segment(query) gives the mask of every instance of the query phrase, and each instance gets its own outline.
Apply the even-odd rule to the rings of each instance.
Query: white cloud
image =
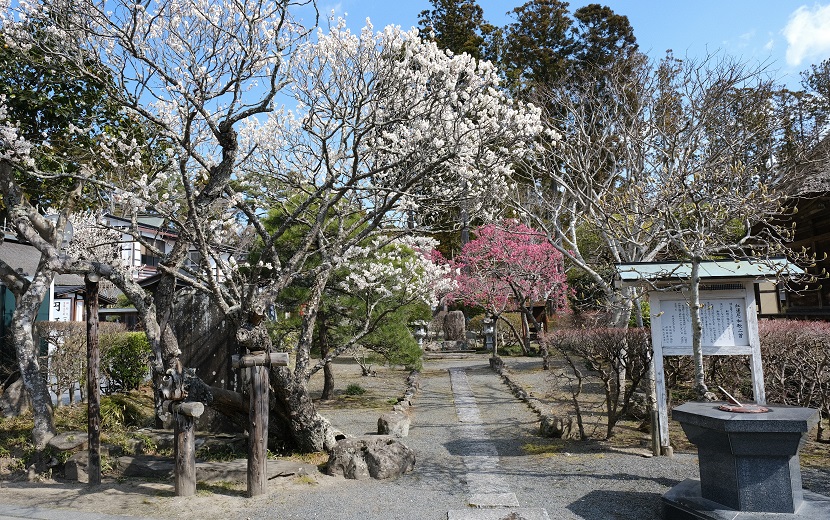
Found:
[[[805,59],[812,58],[824,59],[830,52],[830,5],[823,6],[816,3],[812,8],[801,6],[792,13],[786,26],[782,31],[788,43],[786,54],[786,63],[791,66],[799,66]]]

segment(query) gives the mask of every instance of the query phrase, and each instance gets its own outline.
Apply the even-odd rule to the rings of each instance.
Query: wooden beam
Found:
[[[267,366],[271,365],[282,366],[288,366],[289,362],[289,354],[282,352],[263,352],[254,354],[248,354],[241,357],[237,355],[232,356],[232,365],[234,369],[254,367],[255,366]]]

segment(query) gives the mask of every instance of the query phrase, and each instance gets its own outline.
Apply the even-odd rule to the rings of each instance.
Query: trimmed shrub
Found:
[[[116,335],[112,339],[112,343],[102,350],[102,370],[115,390],[123,392],[137,389],[148,375],[149,361],[152,352],[148,341],[145,332],[130,332]]]

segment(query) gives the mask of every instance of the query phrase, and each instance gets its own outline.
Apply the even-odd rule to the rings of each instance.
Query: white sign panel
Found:
[[[747,322],[745,313],[746,301],[742,298],[734,299],[714,299],[701,301],[702,346],[722,347],[737,346],[750,346],[749,337],[747,333]],[[691,314],[689,306],[685,300],[664,300],[660,302],[662,347],[666,348],[691,346],[692,342]]]
[[[52,314],[51,321],[61,321],[66,322],[70,321],[72,300],[70,299],[55,299],[53,301],[51,310]]]

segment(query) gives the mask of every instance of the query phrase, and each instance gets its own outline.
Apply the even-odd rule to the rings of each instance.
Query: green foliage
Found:
[[[419,15],[419,30],[422,38],[435,41],[440,48],[449,50],[456,54],[466,53],[477,59],[481,59],[486,57],[485,43],[488,36],[496,29],[484,20],[482,8],[477,4],[476,0],[429,0],[434,9],[422,11]]]
[[[104,429],[115,430],[133,427],[143,427],[151,424],[153,417],[153,410],[140,402],[131,395],[119,395],[105,396],[101,398],[100,408],[101,418],[101,424]]]
[[[368,391],[356,383],[350,383],[343,392],[347,395],[354,396],[359,396],[364,394]]]
[[[514,91],[527,93],[536,85],[549,85],[561,78],[567,68],[568,53],[572,43],[569,33],[571,22],[568,16],[567,3],[557,0],[531,0],[512,10],[511,14],[516,20],[505,28],[504,52],[500,59],[500,63],[508,78],[508,83]]]
[[[640,312],[642,316],[643,324],[643,328],[650,328],[651,323],[651,319],[650,306],[649,301],[644,297],[640,302]],[[636,308],[632,309],[632,313],[631,317],[629,321],[629,327],[633,328],[637,327],[636,318],[635,311],[636,313]]]
[[[116,335],[108,340],[112,341],[105,349],[102,344],[102,370],[113,385],[121,391],[128,391],[137,389],[147,376],[150,356],[152,352],[145,333],[141,332],[130,332]]]
[[[116,306],[120,308],[130,308],[135,307],[126,295],[122,293],[117,296]]]
[[[423,353],[412,335],[409,324],[418,320],[427,320],[431,318],[431,312],[425,304],[419,303],[412,303],[401,307],[384,309],[387,311],[374,330],[364,337],[361,341],[362,346],[383,356],[387,364],[403,366],[409,369],[420,369],[422,365],[421,357]]]

